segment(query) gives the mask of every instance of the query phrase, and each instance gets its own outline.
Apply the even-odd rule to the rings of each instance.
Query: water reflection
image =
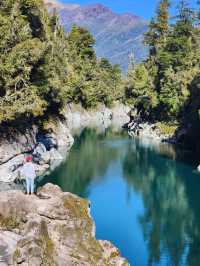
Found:
[[[166,265],[187,265],[196,266],[200,265],[200,247],[199,243],[200,237],[199,232],[200,226],[199,219],[195,215],[196,213],[195,206],[191,206],[189,196],[193,197],[195,195],[188,195],[186,183],[189,182],[193,183],[198,176],[191,175],[191,169],[179,162],[171,160],[167,160],[159,154],[170,156],[175,155],[173,148],[167,145],[160,145],[159,150],[157,145],[147,145],[140,141],[135,139],[129,146],[123,163],[124,177],[130,185],[134,187],[142,195],[145,211],[143,215],[139,218],[143,229],[144,237],[147,243],[149,252],[148,265],[161,265],[164,258]],[[199,210],[198,215],[199,218]]]
[[[75,137],[75,143],[72,150],[70,151],[70,155],[66,162],[64,163],[58,168],[49,176],[45,178],[40,182],[40,186],[48,182],[54,183],[60,186],[63,190],[75,193],[82,196],[87,196],[87,188],[92,179],[94,182],[94,178],[99,180],[103,176],[111,162],[115,160],[119,156],[121,151],[110,145],[105,145],[107,140],[112,136],[113,132],[111,128],[107,129],[99,128],[98,130],[91,128],[86,129],[78,130],[77,129]],[[115,134],[115,139],[120,138],[122,133]]]
[[[94,219],[97,225],[97,233],[100,238],[110,240],[119,247],[123,254],[133,265],[142,266],[150,265],[173,266],[200,266],[200,210],[199,206],[200,196],[200,176],[192,172],[192,167],[180,161],[176,161],[177,152],[172,145],[161,144],[145,139],[141,140],[128,138],[127,133],[117,132],[113,133],[112,129],[104,130],[87,129],[78,131],[74,145],[66,162],[53,172],[50,176],[43,180],[43,183],[50,182],[58,184],[65,191],[69,191],[89,198],[92,202]]]

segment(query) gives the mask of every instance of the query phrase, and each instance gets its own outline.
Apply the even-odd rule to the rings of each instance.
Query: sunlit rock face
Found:
[[[123,71],[127,71],[131,55],[133,52],[136,62],[139,62],[145,58],[147,53],[147,49],[143,43],[143,35],[147,29],[147,21],[133,14],[129,13],[119,14],[115,13],[109,8],[101,4],[94,4],[86,6],[82,6],[71,4],[63,4],[50,0],[46,0],[48,3],[48,9],[56,8],[62,24],[67,32],[70,31],[73,24],[87,28],[94,36],[96,40],[96,44],[95,48],[98,56],[108,58],[113,64],[118,64],[122,67]]]
[[[21,191],[0,192],[0,258],[3,265],[18,265],[27,266],[52,265],[67,266],[77,265],[84,266],[95,265],[99,266],[106,265],[124,266],[129,265],[125,259],[121,258],[119,252],[110,242],[104,241],[97,241],[95,238],[95,227],[89,213],[89,202],[70,193],[63,193],[59,187],[51,184],[47,184],[38,192],[38,196],[25,196]]]

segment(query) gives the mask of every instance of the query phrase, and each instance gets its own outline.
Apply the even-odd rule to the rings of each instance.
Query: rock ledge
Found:
[[[80,198],[70,193],[65,193],[56,185],[48,184],[38,191],[38,196],[28,196],[19,191],[9,191],[0,193],[0,265],[13,265],[32,266],[47,265],[70,266],[74,265],[81,266],[115,266],[125,266],[129,265],[125,259],[121,258],[118,250],[108,241],[97,241],[95,238],[95,227],[89,212],[89,205],[88,201]]]

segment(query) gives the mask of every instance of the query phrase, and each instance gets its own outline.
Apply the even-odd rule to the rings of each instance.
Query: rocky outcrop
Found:
[[[166,142],[174,144],[176,143],[176,138],[174,135],[174,134],[165,133],[161,132],[161,131],[156,123],[152,123],[144,122],[140,120],[135,119],[133,120],[127,124],[128,132],[130,136],[134,136],[142,138],[148,138],[158,142]]]
[[[126,106],[120,103],[116,103],[112,108],[108,108],[104,105],[100,105],[94,110],[89,111],[84,109],[81,105],[69,104],[66,107],[64,115],[66,118],[67,124],[70,129],[74,129],[86,127],[93,127],[98,128],[100,127],[107,128],[111,126],[121,127],[130,120],[130,118],[128,114],[130,110],[131,110],[129,106]]]
[[[143,123],[141,123],[137,121],[133,121],[128,124],[128,129],[129,135],[133,136],[137,136],[147,138],[145,137],[151,138],[155,140],[161,141],[163,140],[163,136],[160,133],[158,129],[157,129],[155,124]]]
[[[0,193],[0,265],[10,265],[35,266],[46,265],[70,266],[74,265],[87,266],[112,266],[124,266],[129,265],[125,259],[121,258],[118,250],[108,241],[97,241],[95,238],[95,227],[89,212],[89,205],[88,201],[80,198],[70,193],[63,193],[58,186],[47,184],[38,192],[38,196],[27,196],[19,191],[10,191]]]
[[[22,178],[20,174],[24,159],[27,153],[31,153],[34,157],[34,161],[36,164],[36,168],[38,175],[42,175],[53,168],[57,166],[63,159],[67,153],[70,149],[73,143],[73,139],[67,126],[67,125],[59,120],[54,120],[54,127],[48,132],[41,132],[37,126],[33,126],[28,129],[27,128],[25,132],[21,132],[16,129],[11,132],[8,130],[5,135],[3,133],[0,138],[0,182],[12,182]]]
[[[12,185],[13,181],[21,180],[22,178],[20,170],[23,164],[24,159],[27,153],[31,153],[33,155],[36,166],[37,174],[40,176],[47,174],[61,163],[66,157],[74,141],[72,135],[73,130],[86,127],[107,128],[111,126],[122,127],[123,124],[129,121],[128,113],[131,108],[117,102],[113,108],[109,109],[103,105],[98,106],[97,110],[86,111],[81,105],[69,104],[66,107],[63,113],[64,118],[62,121],[56,118],[49,121],[43,126],[45,130],[41,130],[37,125],[28,128],[23,132],[16,129],[8,131],[0,136],[0,182],[6,182]],[[5,185],[2,190],[9,188],[11,186]]]

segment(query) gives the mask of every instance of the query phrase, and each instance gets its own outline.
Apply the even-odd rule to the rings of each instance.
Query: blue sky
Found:
[[[111,8],[116,12],[121,13],[126,12],[130,12],[148,19],[152,17],[155,11],[157,4],[160,0],[60,0],[60,1],[68,3],[77,3],[83,5],[85,5],[95,3],[101,3]],[[196,2],[196,0],[190,0],[191,5],[194,5]],[[178,1],[179,0],[174,0],[172,1],[174,5],[175,6],[176,6]]]

